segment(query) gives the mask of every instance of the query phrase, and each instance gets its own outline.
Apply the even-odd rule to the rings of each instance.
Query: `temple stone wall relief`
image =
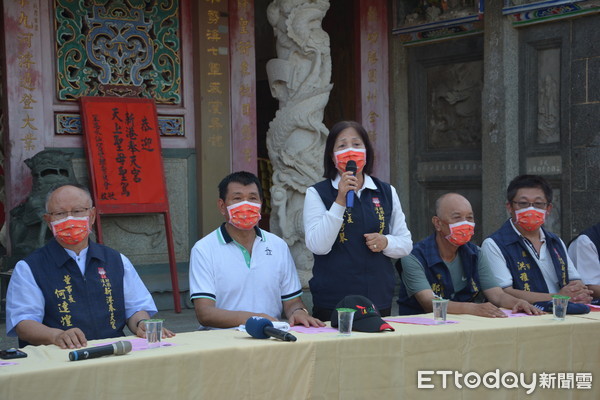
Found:
[[[411,222],[409,227],[413,236],[413,241],[419,241],[432,233],[431,218],[435,211],[434,203],[438,196],[451,191],[464,195],[472,204],[477,220],[481,220],[481,117],[481,96],[483,81],[482,42],[477,37],[424,46],[409,48],[409,104],[410,158],[409,163],[411,170],[410,210]],[[477,229],[474,239],[478,243],[481,239],[481,230]]]
[[[569,105],[568,94],[571,46],[569,21],[529,27],[522,29],[520,48],[520,79],[523,83],[520,94],[520,101],[522,105],[520,117],[520,170],[524,173],[541,175],[548,179],[554,191],[553,208],[545,226],[550,230],[565,236],[567,241],[571,237],[563,229],[568,230],[569,208],[570,195],[562,196],[563,192],[569,194],[571,168],[569,164],[570,156],[568,150],[570,134],[568,123],[569,118],[568,111]]]
[[[537,96],[538,100],[537,127],[537,142],[541,144],[548,143],[556,143],[560,141],[560,48],[538,50],[538,89]]]
[[[518,173],[538,174],[548,179],[554,191],[553,209],[546,223],[548,229],[561,235],[566,242],[582,230],[600,220],[600,84],[597,79],[600,69],[600,16],[596,13],[579,18],[561,19],[523,26],[487,26],[482,35],[496,35],[505,28],[515,35],[497,35],[496,46],[516,49],[512,59],[500,58],[508,75],[503,80],[517,86],[504,100],[502,119],[509,121],[501,130],[491,132],[504,140],[487,142],[486,159],[481,156],[482,122],[491,120],[494,115],[481,115],[482,96],[486,77],[483,73],[482,56],[484,49],[476,36],[406,47],[408,58],[408,113],[409,117],[411,188],[410,208],[412,237],[417,241],[431,233],[429,220],[433,211],[432,203],[438,195],[451,190],[467,195],[473,204],[477,219],[486,212],[477,203],[485,199],[485,204],[503,207],[506,200],[500,193],[504,193],[507,183]],[[482,167],[491,161],[487,157],[498,157],[511,162],[494,172],[498,177],[488,177],[488,182],[501,187],[492,199],[486,199],[487,187],[481,187]],[[498,226],[489,226],[485,230],[492,233]],[[507,19],[498,18],[498,24],[505,24]],[[517,155],[507,156],[508,148]],[[488,108],[488,112],[495,113],[495,107]],[[516,129],[508,133],[503,128]],[[502,40],[515,40],[509,44]]]
[[[566,91],[565,96],[570,95],[572,104],[569,110],[571,137],[570,146],[565,150],[570,154],[571,169],[568,173],[571,183],[570,204],[571,235],[575,235],[590,225],[600,221],[600,81],[600,33],[600,15],[579,19],[572,27],[572,39],[570,79],[571,83],[570,91]]]
[[[483,81],[482,72],[482,61],[472,61],[470,62],[459,62],[448,65],[434,66],[427,68],[427,93],[428,97],[427,112],[428,118],[427,127],[428,149],[436,149],[463,148],[476,149],[481,139],[481,93]]]

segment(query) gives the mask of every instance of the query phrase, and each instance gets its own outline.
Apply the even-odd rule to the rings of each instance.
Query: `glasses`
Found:
[[[48,212],[47,214],[55,218],[56,218],[60,219],[65,218],[70,215],[74,217],[82,217],[86,216],[89,211],[92,207],[87,207],[89,208],[80,208],[69,211],[53,212]]]
[[[527,208],[532,206],[539,209],[544,209],[548,206],[548,202],[532,202],[534,203],[523,201],[515,202],[517,201],[512,201],[513,204],[516,204],[518,209],[522,209]]]

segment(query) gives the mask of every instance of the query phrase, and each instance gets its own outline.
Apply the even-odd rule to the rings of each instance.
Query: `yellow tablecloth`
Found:
[[[338,337],[336,333],[307,334],[297,333],[298,341],[294,343],[253,339],[246,333],[233,330],[207,331],[180,334],[167,340],[176,346],[133,352],[125,355],[73,362],[68,360],[69,351],[53,346],[25,347],[29,358],[13,360],[19,364],[0,367],[0,399],[159,399],[168,400],[191,399],[422,399],[600,399],[600,381],[591,383],[591,389],[575,388],[574,375],[586,374],[600,380],[600,312],[581,316],[569,316],[562,322],[554,321],[551,316],[490,319],[464,315],[448,317],[460,323],[434,326],[391,323],[397,331],[372,334],[355,332],[349,337]],[[532,383],[532,373],[537,374],[537,385],[530,395],[522,385],[517,388],[504,388],[510,381],[488,389],[482,383],[476,388],[468,388],[461,377],[455,384],[456,372],[462,374],[475,373],[482,379],[486,373],[496,373],[501,378],[507,373],[524,374],[526,384]],[[555,374],[554,390],[540,386],[541,373]],[[418,388],[418,371],[432,371],[422,376],[432,379],[422,383],[433,385],[433,389]],[[444,389],[440,371],[451,371]],[[559,380],[563,386],[573,381],[573,388],[559,388]],[[561,380],[558,374],[573,374]]]

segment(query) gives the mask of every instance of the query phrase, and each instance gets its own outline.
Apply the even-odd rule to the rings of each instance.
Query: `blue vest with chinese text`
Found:
[[[548,293],[549,291],[542,273],[536,261],[529,251],[527,245],[522,237],[513,228],[509,220],[507,220],[500,229],[490,236],[498,246],[502,253],[506,261],[506,265],[510,272],[513,280],[513,288],[527,291]],[[561,288],[569,283],[567,260],[566,254],[558,236],[547,231],[542,227],[545,236],[546,246],[551,256],[559,287]],[[491,266],[491,268],[499,268],[502,266]]]
[[[458,253],[463,267],[464,275],[467,281],[467,285],[459,292],[455,292],[451,274],[446,264],[439,255],[439,250],[436,241],[436,234],[434,233],[414,246],[411,255],[415,256],[424,268],[425,275],[434,293],[443,298],[459,302],[472,302],[480,293],[480,285],[477,265],[479,253],[479,248],[470,242],[458,248]],[[424,313],[424,310],[414,296],[409,297],[405,285],[401,284],[398,298],[399,310],[399,315],[407,315]],[[400,258],[396,263],[402,263]]]
[[[600,259],[600,224],[597,224],[581,232],[581,234],[584,235],[588,236],[594,245],[595,245],[599,255],[599,261]]]
[[[389,233],[389,226],[392,210],[392,193],[390,185],[373,177],[377,190],[364,189],[359,197],[355,196],[353,209],[347,208],[344,214],[344,221],[330,252],[325,255],[314,255],[313,277],[309,283],[314,305],[322,308],[333,309],[346,295],[363,295],[372,301],[378,309],[386,309],[391,307],[392,299],[396,280],[393,266],[390,259],[381,252],[374,253],[366,245],[363,234],[377,232],[385,235]],[[338,191],[332,185],[329,179],[314,185],[326,208],[330,209],[337,196]]]
[[[82,330],[88,340],[100,339],[124,336],[123,330],[126,320],[123,284],[124,268],[120,254],[116,251],[102,245],[90,241],[86,259],[85,277],[81,272],[77,264],[54,238],[48,244],[29,255],[24,261],[29,265],[36,283],[43,293],[45,305],[43,324],[50,327],[65,330],[77,327]]]

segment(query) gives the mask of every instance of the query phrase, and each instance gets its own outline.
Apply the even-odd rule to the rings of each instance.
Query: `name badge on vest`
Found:
[[[378,197],[374,197],[373,196],[372,201],[374,205],[376,214],[379,222],[379,234],[383,234],[385,227],[385,218],[384,211],[381,205],[380,201]]]

